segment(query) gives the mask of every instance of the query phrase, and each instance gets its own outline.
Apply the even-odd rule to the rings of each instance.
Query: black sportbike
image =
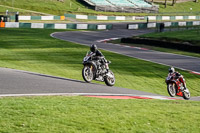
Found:
[[[115,78],[114,73],[110,70],[108,65],[112,62],[108,61],[103,57],[102,57],[98,60],[93,60],[94,54],[93,52],[87,52],[86,56],[84,57],[83,62],[84,68],[83,66],[82,73],[83,79],[87,82],[91,82],[93,80],[101,81],[104,82],[105,80],[106,85],[111,86],[113,86],[115,83]],[[102,62],[103,60],[103,64]]]

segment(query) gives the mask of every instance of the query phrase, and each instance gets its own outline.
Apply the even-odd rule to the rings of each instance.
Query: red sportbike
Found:
[[[179,78],[175,79],[174,76],[169,75],[166,79],[167,88],[168,92],[171,97],[178,96],[180,96],[187,100],[191,99],[190,98],[190,93],[188,89],[186,87],[186,89],[184,88],[182,83],[180,82]]]

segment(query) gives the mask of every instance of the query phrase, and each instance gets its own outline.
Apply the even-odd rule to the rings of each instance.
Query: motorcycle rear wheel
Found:
[[[114,73],[110,70],[107,72],[112,75],[112,77],[107,75],[104,79],[107,86],[113,86],[115,83],[115,78]]]
[[[190,98],[190,93],[188,89],[187,90],[183,92],[183,97],[185,100],[189,100]]]
[[[175,84],[171,83],[168,83],[170,84],[167,84],[167,88],[168,92],[171,97],[174,97],[176,94]]]
[[[83,67],[85,68],[82,69],[82,76],[85,81],[89,83],[93,80],[93,73],[90,67],[90,66],[87,65]]]

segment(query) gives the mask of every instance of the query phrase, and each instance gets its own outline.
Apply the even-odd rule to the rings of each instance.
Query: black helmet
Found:
[[[175,71],[176,70],[172,67],[169,68],[169,73],[174,73]]]
[[[176,75],[177,77],[181,76],[181,74],[177,72]]]
[[[93,43],[90,47],[90,49],[94,54],[96,52],[97,48],[98,47],[94,44]]]

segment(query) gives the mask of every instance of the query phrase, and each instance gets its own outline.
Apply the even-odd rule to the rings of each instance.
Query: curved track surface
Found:
[[[65,32],[61,32],[53,33],[51,36],[59,39],[73,42],[89,46],[93,43],[97,44],[99,48],[117,53],[140,59],[149,61],[170,66],[173,66],[180,69],[190,71],[197,74],[200,74],[200,58],[193,57],[189,56],[180,55],[161,52],[145,49],[133,47],[126,47],[119,45],[108,43],[103,42],[103,40],[114,38],[130,37],[147,33],[154,32],[154,30],[128,30],[124,28],[126,27],[119,25],[115,25],[115,26],[114,30],[98,31],[79,31]],[[200,97],[193,97],[192,100],[200,101]]]
[[[163,52],[153,51],[154,50],[141,49],[133,47],[123,47],[119,45],[108,43],[100,42],[103,40],[113,38],[118,38],[134,36],[147,33],[153,32],[153,30],[133,30],[119,29],[115,29],[117,30],[103,31],[77,31],[65,32],[53,33],[52,36],[56,38],[68,41],[75,42],[81,44],[88,45],[88,46],[95,42],[98,46],[99,48],[117,53],[145,60],[161,64],[163,64],[176,67],[185,70],[192,71],[200,73],[200,58],[199,58],[188,56],[173,54]]]
[[[103,96],[101,95],[118,96],[124,95],[127,96],[138,96],[151,98],[156,99],[169,99],[169,97],[154,94],[140,91],[123,88],[115,87],[109,87],[105,85],[91,83],[87,83],[82,81],[75,80],[52,76],[36,73],[18,70],[5,68],[0,68],[0,97],[7,96],[17,96],[48,95],[98,95]]]
[[[96,84],[91,83],[91,84],[86,83],[82,81],[80,81],[52,76],[35,73],[17,70],[4,68],[0,68],[0,96],[11,96],[46,95],[105,95],[113,95],[118,96],[122,95],[131,96],[138,96],[156,99],[170,99],[170,97],[163,96],[146,92],[139,91],[130,89],[115,87],[109,87],[104,85]],[[115,37],[119,38],[124,37],[136,35],[152,32],[151,30],[132,31],[128,30],[120,29],[119,30],[103,31],[89,31],[85,32],[81,31],[68,32],[56,33],[52,34],[53,37],[78,43],[88,45],[98,40],[101,40],[107,38],[111,38]],[[123,47],[117,45],[101,43],[98,43],[98,47],[107,50],[115,52],[133,57],[140,58],[142,57],[136,57],[139,55],[143,55],[146,53],[152,55],[152,58],[157,58],[161,59],[163,57],[167,58],[168,54],[167,53],[163,53],[158,57],[159,53],[153,51],[149,51],[135,48],[131,48]],[[178,58],[184,58],[184,56],[174,55],[173,54],[169,56],[174,56]],[[200,101],[200,97],[195,97],[190,99]],[[189,62],[191,59],[199,59],[197,58],[187,57]],[[168,56],[168,60],[172,59]],[[188,69],[193,70],[193,67]],[[190,62],[193,63],[193,61]],[[158,62],[161,63],[163,62]],[[194,70],[197,71],[199,70]]]

